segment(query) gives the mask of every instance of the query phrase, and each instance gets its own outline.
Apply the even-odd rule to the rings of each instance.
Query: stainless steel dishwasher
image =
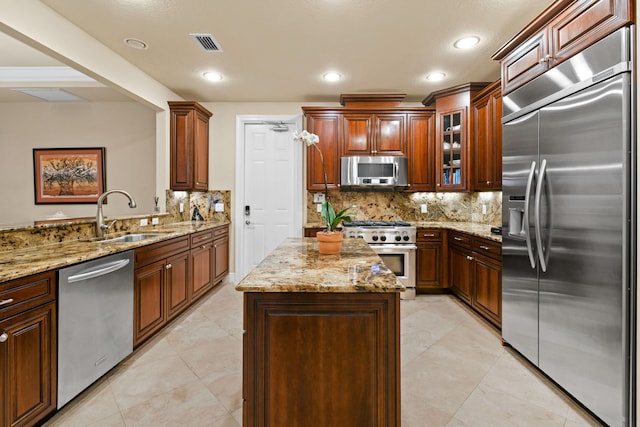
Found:
[[[75,265],[59,270],[58,325],[58,409],[63,406],[131,353],[133,348],[133,251],[127,251]]]

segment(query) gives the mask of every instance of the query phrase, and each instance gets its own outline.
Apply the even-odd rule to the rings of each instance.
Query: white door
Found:
[[[235,252],[240,256],[236,260],[238,279],[242,278],[257,265],[287,237],[301,237],[302,207],[302,145],[293,141],[293,132],[298,129],[298,120],[287,122],[283,120],[284,125],[275,125],[265,122],[245,122],[243,128],[243,143],[244,149],[242,189],[238,196],[243,200],[240,211],[236,215],[237,227],[241,225],[240,248]]]

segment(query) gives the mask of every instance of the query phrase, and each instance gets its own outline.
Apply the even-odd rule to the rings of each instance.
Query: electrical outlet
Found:
[[[421,204],[420,209],[421,209],[421,213],[428,213],[428,211],[427,204]]]
[[[184,212],[184,203],[179,203],[179,211],[180,213]]]
[[[482,206],[482,213],[483,215],[487,213],[487,207],[484,203]]]
[[[148,219],[144,218],[146,219],[141,219],[140,222],[140,226],[147,226],[148,224]]]
[[[158,225],[159,223],[159,218],[155,217],[153,218],[152,219],[152,225]]]
[[[314,193],[313,196],[313,203],[323,203],[325,200],[325,194],[323,193]]]
[[[321,212],[322,210],[322,204],[317,204],[317,212]]]
[[[217,212],[223,212],[224,210],[224,204],[222,203],[215,203],[214,207],[214,211]]]

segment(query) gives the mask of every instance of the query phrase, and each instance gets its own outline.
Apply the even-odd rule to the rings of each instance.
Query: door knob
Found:
[[[246,220],[245,223],[246,225],[250,225],[250,220]]]

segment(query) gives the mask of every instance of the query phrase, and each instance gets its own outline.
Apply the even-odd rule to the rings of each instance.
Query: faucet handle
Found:
[[[101,228],[105,230],[109,229],[114,225],[117,220],[113,220],[109,225],[102,224],[101,227]]]

